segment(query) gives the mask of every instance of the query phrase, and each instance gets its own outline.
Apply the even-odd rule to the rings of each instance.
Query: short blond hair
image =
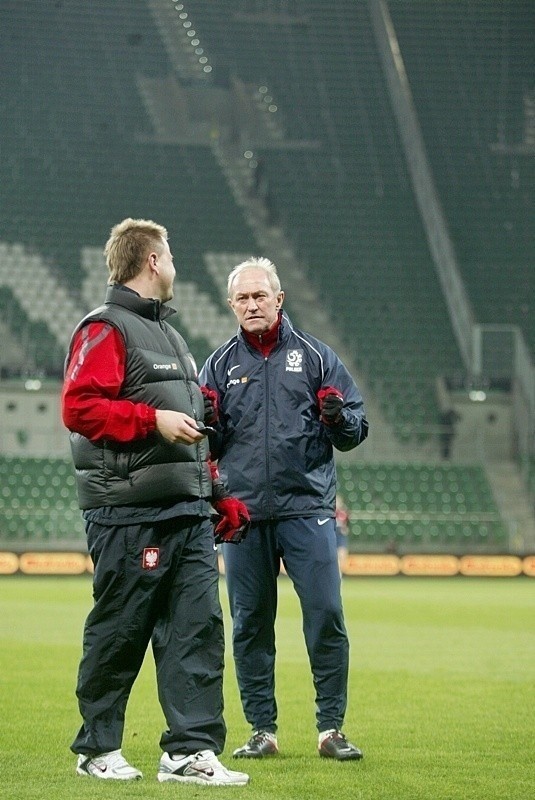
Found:
[[[126,218],[111,229],[110,235],[104,249],[104,253],[109,272],[108,284],[123,284],[136,277],[142,269],[144,260],[151,250],[161,253],[164,241],[168,240],[168,233],[166,228],[150,220]]]
[[[262,270],[266,273],[271,288],[276,295],[281,291],[281,285],[276,266],[268,259],[264,257],[252,257],[233,268],[228,277],[227,288],[228,299],[231,299],[233,283],[236,279],[244,270],[253,268]]]

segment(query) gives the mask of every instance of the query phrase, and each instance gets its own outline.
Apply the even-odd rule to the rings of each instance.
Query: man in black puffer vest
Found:
[[[149,220],[126,219],[112,229],[105,251],[110,276],[105,303],[86,316],[75,329],[68,353],[62,399],[63,420],[70,432],[79,501],[86,524],[88,548],[94,564],[93,607],[85,623],[83,653],[78,675],[77,695],[83,723],[70,749],[78,755],[77,774],[105,779],[136,780],[143,774],[124,759],[121,750],[127,702],[150,641],[157,669],[158,696],[169,728],[162,734],[158,780],[211,785],[245,785],[249,776],[225,768],[216,757],[225,747],[226,729],[223,717],[222,681],[224,648],[222,616],[218,593],[217,541],[239,543],[246,533],[249,515],[244,504],[229,495],[209,458],[206,435],[199,429],[204,423],[204,405],[194,360],[183,338],[165,320],[174,310],[164,304],[172,298],[175,270],[165,228]],[[214,533],[210,515],[213,506],[221,517]]]

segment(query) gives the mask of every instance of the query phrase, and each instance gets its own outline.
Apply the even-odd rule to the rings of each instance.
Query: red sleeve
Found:
[[[118,399],[124,376],[126,353],[122,336],[112,325],[102,322],[94,322],[83,327],[75,337],[61,397],[63,423],[68,429],[81,434],[92,441],[103,439],[125,442],[145,437],[156,428],[156,409],[145,404]]]

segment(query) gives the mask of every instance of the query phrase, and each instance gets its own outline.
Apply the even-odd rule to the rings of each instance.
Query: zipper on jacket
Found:
[[[191,411],[191,415],[196,422],[198,422],[197,415],[194,405],[190,379],[188,377],[188,372],[185,359],[177,351],[176,355],[178,363],[181,365],[184,375],[184,381],[190,401]],[[203,496],[203,491],[202,486],[204,469],[203,466],[205,462],[201,457],[201,451],[200,442],[195,445],[196,449],[196,456],[199,469],[198,485],[199,489],[198,495],[200,500]],[[162,331],[174,349],[176,343],[168,336],[164,322],[160,317],[159,320],[159,324]]]
[[[269,438],[269,420],[270,416],[269,411],[269,375],[268,360],[269,356],[264,356],[265,382],[265,439],[264,446],[266,457],[265,456],[266,478],[266,496],[268,499],[267,507],[268,518],[272,518],[272,507],[273,509],[272,501],[271,484],[270,461]]]
[[[197,460],[199,468],[199,498],[203,497],[202,487],[203,475],[203,466],[204,462],[201,456],[201,441],[195,445],[196,449]],[[186,381],[186,385],[188,393],[190,398],[190,402],[192,411],[192,416],[194,420],[198,423],[197,413],[194,406],[193,399],[193,394],[190,383],[187,379]]]

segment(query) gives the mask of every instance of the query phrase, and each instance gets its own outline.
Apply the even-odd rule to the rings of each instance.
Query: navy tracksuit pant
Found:
[[[254,730],[276,731],[277,707],[275,696],[275,621],[277,609],[277,579],[281,559],[298,595],[302,610],[304,635],[315,687],[317,727],[319,731],[342,728],[347,702],[349,644],[344,622],[341,598],[341,579],[338,561],[334,518],[315,517],[253,523],[247,538],[237,546],[232,544],[223,545],[226,579],[233,622],[233,652],[244,715]]]
[[[85,623],[83,653],[78,673],[77,694],[83,723],[71,748],[75,753],[96,754],[121,748],[127,701],[151,641],[157,675],[158,696],[169,728],[161,736],[160,745],[164,751],[190,753],[206,748],[220,754],[224,747],[226,731],[223,715],[222,685],[224,650],[223,618],[219,601],[217,558],[210,519],[182,517],[143,524],[113,526],[87,522],[88,547],[95,566],[93,585],[94,603]]]

